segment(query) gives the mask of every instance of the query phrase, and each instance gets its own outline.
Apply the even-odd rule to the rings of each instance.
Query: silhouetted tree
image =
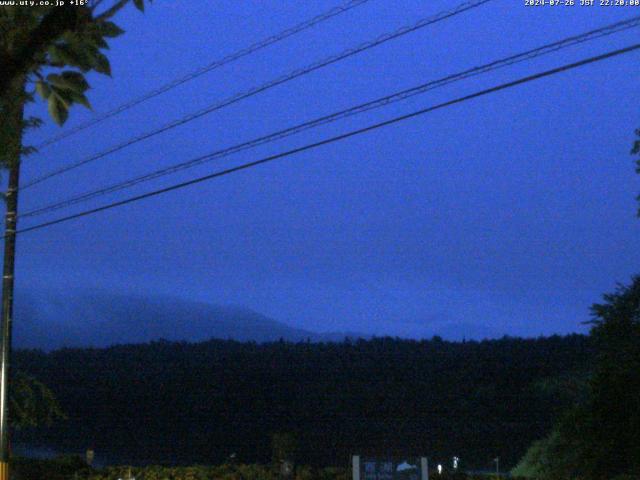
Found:
[[[591,334],[596,346],[596,364],[590,381],[589,395],[583,403],[576,405],[565,414],[552,433],[544,440],[534,443],[513,473],[543,480],[566,480],[574,479],[597,480],[618,475],[640,476],[640,276],[635,276],[629,286],[621,286],[613,293],[604,296],[604,303],[592,306],[593,317]]]
[[[14,376],[10,393],[10,403],[11,413],[10,417],[12,424],[15,428],[20,428],[44,426],[50,426],[56,421],[65,419],[66,417],[62,411],[55,397],[49,388],[33,377],[22,372],[17,371]]]

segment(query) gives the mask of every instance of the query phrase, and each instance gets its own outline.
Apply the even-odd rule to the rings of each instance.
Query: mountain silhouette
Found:
[[[17,348],[37,348],[48,350],[66,347],[103,347],[116,344],[143,343],[159,339],[195,342],[214,338],[261,342],[284,340],[293,342],[304,341],[341,341],[346,337],[362,337],[363,335],[348,333],[319,333],[293,327],[246,308],[237,306],[222,306],[168,297],[141,296],[101,293],[45,294],[21,293],[17,294],[14,318],[14,343]]]

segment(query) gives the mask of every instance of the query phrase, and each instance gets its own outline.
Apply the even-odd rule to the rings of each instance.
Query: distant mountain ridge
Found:
[[[346,337],[366,337],[356,333],[319,333],[293,327],[246,308],[235,306],[223,306],[162,296],[153,297],[98,293],[94,294],[36,296],[32,294],[19,294],[16,299],[14,330],[15,345],[19,348],[38,348],[49,350],[64,347],[103,347],[115,344],[143,343],[159,339],[196,342],[214,338],[261,342],[275,341],[282,339],[289,341],[341,341]]]

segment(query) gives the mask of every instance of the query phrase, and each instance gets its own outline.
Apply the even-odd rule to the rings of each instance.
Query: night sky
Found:
[[[640,187],[630,152],[634,129],[640,126],[639,56],[636,52],[448,108],[381,130],[138,203],[18,237],[17,288],[23,292],[89,291],[162,296],[247,307],[294,326],[317,331],[346,331],[420,337],[439,331],[469,337],[586,332],[590,304],[638,271],[640,227],[635,197]],[[524,0],[497,0],[271,90],[22,192],[22,211],[187,159],[433,79],[638,14],[640,7],[524,7]],[[117,21],[128,32],[111,43],[112,78],[91,74],[89,98],[98,114],[247,45],[329,9],[341,2],[202,0],[185,2],[156,0],[142,15],[130,6]],[[454,1],[372,0],[366,4],[249,57],[208,74],[59,143],[24,161],[23,182],[298,68],[459,3]],[[377,110],[37,219],[22,221],[22,227],[245,162],[460,96],[512,79],[638,42],[636,29],[446,87],[381,110]],[[34,144],[60,131],[51,123],[28,136]],[[93,113],[76,106],[65,129],[86,121]],[[46,116],[41,104],[32,111]]]

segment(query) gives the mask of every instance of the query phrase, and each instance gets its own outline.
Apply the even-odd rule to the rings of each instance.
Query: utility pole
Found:
[[[496,457],[494,460],[494,461],[496,464],[496,476],[499,480],[500,476],[499,463],[499,457]]]
[[[13,310],[15,258],[18,200],[18,192],[20,168],[20,159],[22,151],[22,140],[25,93],[25,76],[21,75],[13,81],[11,87],[5,92],[1,107],[3,111],[3,128],[7,134],[5,138],[5,150],[2,154],[3,166],[9,170],[8,188],[5,197],[6,206],[4,244],[4,255],[2,289],[2,303],[0,311],[0,446],[0,480],[9,480],[9,458],[10,454],[9,437],[9,384]]]

